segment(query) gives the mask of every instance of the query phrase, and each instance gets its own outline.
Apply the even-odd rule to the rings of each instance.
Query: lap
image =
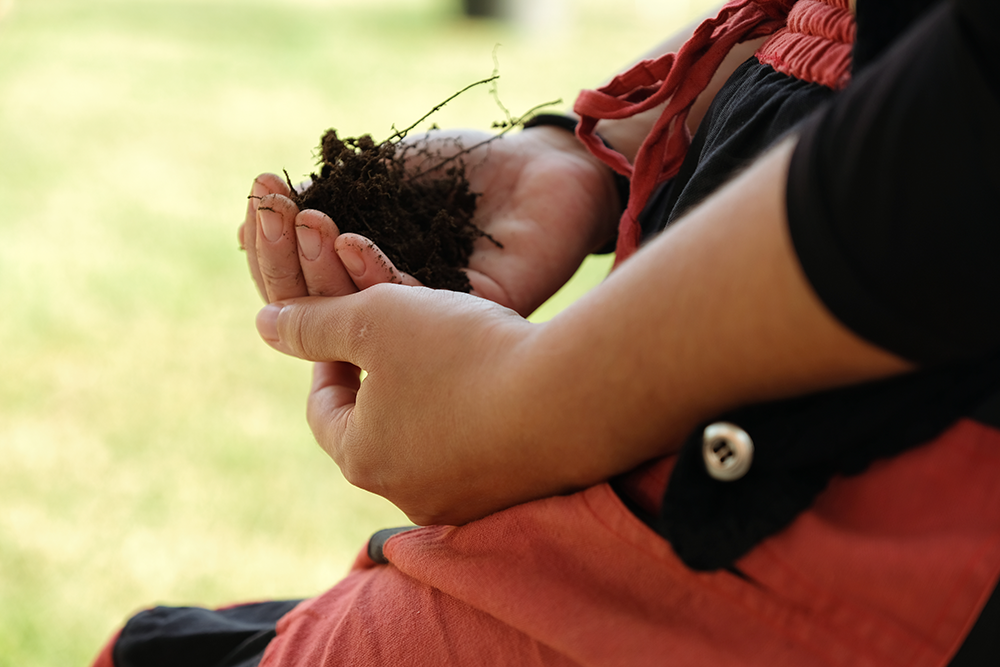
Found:
[[[666,664],[693,665],[905,664],[929,667],[946,664],[974,622],[1000,575],[1000,493],[993,480],[1000,465],[1000,432],[965,420],[930,444],[878,463],[859,476],[839,478],[787,530],[767,540],[735,564],[734,571],[695,572],[684,566],[667,543],[633,515],[607,485],[515,507],[462,527],[428,527],[392,535],[383,546],[388,563],[375,563],[363,550],[349,576],[325,593],[296,606],[279,620],[259,667],[408,664],[413,665],[620,665]]]

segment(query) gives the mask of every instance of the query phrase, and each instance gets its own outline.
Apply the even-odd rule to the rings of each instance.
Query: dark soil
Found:
[[[500,245],[472,223],[478,195],[470,190],[463,162],[432,153],[419,143],[402,143],[397,139],[376,143],[370,135],[341,139],[332,128],[321,139],[320,172],[312,175],[312,186],[292,198],[300,209],[316,209],[329,215],[342,233],[359,233],[373,241],[397,267],[429,287],[468,292],[471,288],[463,268],[467,267],[474,241],[483,236]],[[422,166],[428,173],[412,173],[412,164],[434,166],[433,170]]]

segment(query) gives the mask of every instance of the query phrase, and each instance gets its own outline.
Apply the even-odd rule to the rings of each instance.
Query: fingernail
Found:
[[[277,329],[277,319],[283,307],[274,304],[270,304],[261,309],[256,318],[256,325],[259,335],[266,341],[270,343],[276,343],[280,341]]]
[[[357,277],[363,276],[365,272],[365,262],[357,248],[351,245],[348,245],[337,252],[345,268],[353,275]]]
[[[311,261],[318,258],[322,249],[322,237],[319,231],[304,225],[300,225],[296,227],[296,235],[300,250],[304,258]]]
[[[282,217],[278,212],[269,209],[259,208],[258,213],[261,221],[261,225],[263,234],[268,241],[273,242],[277,241],[282,235],[284,225]]]

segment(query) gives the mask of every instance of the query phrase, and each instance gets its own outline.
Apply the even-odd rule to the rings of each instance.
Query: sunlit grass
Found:
[[[645,2],[569,1],[566,27],[546,37],[496,22],[466,21],[448,0],[323,1],[129,0],[0,0],[0,438],[0,666],[84,665],[107,636],[132,610],[155,602],[216,604],[239,600],[312,595],[338,580],[370,532],[405,519],[387,503],[347,485],[312,440],[303,416],[308,367],[269,351],[257,338],[251,322],[259,305],[234,239],[251,180],[259,171],[287,169],[295,178],[313,169],[312,150],[326,127],[385,137],[393,125],[405,126],[457,89],[492,73],[494,45],[500,43],[501,99],[515,113],[560,96],[568,107],[579,88],[597,84],[707,4],[681,1],[653,19],[636,11]],[[503,114],[484,90],[456,99],[433,120],[444,126],[487,127]],[[538,316],[548,317],[607,271],[607,260],[598,260]]]

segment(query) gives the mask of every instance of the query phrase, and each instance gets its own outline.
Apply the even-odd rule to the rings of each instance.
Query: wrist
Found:
[[[584,144],[577,139],[575,134],[578,118],[572,115],[552,114],[539,114],[528,120],[523,126],[526,131],[533,130],[536,135],[545,135],[556,140],[560,149],[574,153],[591,164],[601,175],[604,182],[602,200],[608,204],[607,209],[601,217],[604,224],[599,226],[594,235],[594,242],[589,246],[591,254],[605,254],[614,252],[617,238],[618,223],[628,203],[630,192],[630,183],[628,178],[614,171],[590,153]],[[610,148],[615,149],[603,136],[598,136]]]

